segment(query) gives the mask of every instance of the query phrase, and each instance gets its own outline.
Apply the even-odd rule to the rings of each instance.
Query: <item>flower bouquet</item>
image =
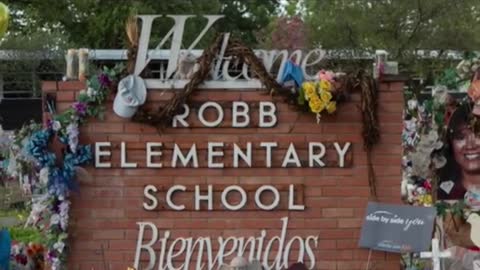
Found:
[[[39,269],[39,270],[43,269],[47,269],[45,266],[45,261],[44,257],[45,249],[43,245],[38,243],[31,243],[27,244],[21,243],[13,243],[11,250],[11,262],[13,269]]]
[[[330,115],[336,111],[336,102],[334,98],[336,90],[335,84],[336,82],[336,77],[334,73],[330,71],[325,71],[321,70],[318,75],[318,81],[308,81],[303,83],[300,89],[298,98],[297,102],[299,105],[308,106],[309,111],[317,115],[317,122],[319,122],[321,117],[322,113],[326,112]]]

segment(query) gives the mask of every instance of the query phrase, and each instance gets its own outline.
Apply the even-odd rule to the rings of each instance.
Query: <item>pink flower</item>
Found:
[[[432,187],[431,183],[429,182],[431,181],[426,180],[423,182],[423,186],[426,190],[431,191]]]
[[[335,77],[335,75],[334,73],[330,71],[320,70],[317,75],[319,80],[325,80],[331,82],[333,82]]]

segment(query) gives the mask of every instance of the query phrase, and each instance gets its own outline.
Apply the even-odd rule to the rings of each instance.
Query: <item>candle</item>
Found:
[[[86,80],[88,64],[88,58],[89,52],[88,54],[88,49],[82,48],[83,49],[79,49],[78,54],[79,66],[79,70],[78,77],[80,81],[84,81]]]
[[[68,80],[72,80],[77,79],[78,72],[77,74],[76,70],[77,65],[75,65],[75,64],[77,60],[77,50],[75,49],[70,49],[67,51],[66,62],[66,76]]]

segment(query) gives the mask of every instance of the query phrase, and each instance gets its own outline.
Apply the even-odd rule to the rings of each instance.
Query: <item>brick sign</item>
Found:
[[[222,90],[200,90],[193,95],[188,114],[174,127],[166,128],[160,135],[155,128],[120,118],[113,114],[111,101],[103,121],[93,120],[83,127],[81,142],[91,144],[96,150],[96,166],[87,169],[94,180],[82,187],[80,194],[73,199],[71,222],[72,231],[69,269],[103,269],[106,265],[112,269],[125,269],[129,266],[136,266],[140,269],[205,269],[229,262],[233,257],[240,255],[258,260],[270,269],[282,269],[293,262],[302,261],[311,269],[364,269],[369,252],[357,247],[363,217],[369,194],[367,164],[361,136],[361,116],[358,109],[361,94],[353,92],[350,102],[340,105],[336,115],[323,117],[318,125],[314,116],[296,111],[283,102],[255,90],[226,91]],[[380,85],[379,115],[382,140],[373,153],[379,199],[384,202],[398,202],[401,150],[400,144],[403,82],[385,82]],[[56,92],[58,110],[68,109],[76,94],[85,86],[77,82],[43,83],[44,93]],[[395,269],[400,261],[397,256],[380,252],[373,252],[371,259],[378,269]],[[243,102],[249,106],[249,123],[244,127],[234,127],[233,102]],[[172,97],[173,93],[151,89],[148,93],[147,106],[158,106]],[[204,122],[215,122],[220,117],[218,107],[207,102],[216,102],[224,113],[217,127],[208,127]],[[201,106],[205,106],[203,116],[199,114]],[[239,117],[237,122],[243,123],[246,117]],[[265,111],[262,118],[262,101]],[[264,128],[261,123],[271,125]]]

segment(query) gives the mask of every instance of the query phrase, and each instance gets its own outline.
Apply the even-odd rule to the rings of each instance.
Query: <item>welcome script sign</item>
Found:
[[[162,47],[171,39],[166,68],[160,73],[160,79],[148,78],[144,78],[147,88],[182,88],[186,82],[185,77],[189,71],[183,72],[186,66],[192,68],[195,62],[195,58],[200,56],[198,51],[194,52],[195,47],[211,27],[224,16],[222,15],[202,15],[207,21],[205,25],[193,42],[189,45],[183,42],[183,37],[185,28],[190,18],[195,17],[194,15],[145,15],[139,15],[138,17],[141,23],[141,29],[138,48],[136,58],[134,74],[139,76],[152,59],[151,53],[157,52],[160,54]],[[299,49],[292,52],[285,50],[254,50],[256,56],[263,60],[265,68],[268,72],[277,76],[277,81],[281,81],[287,61],[294,61],[302,70],[305,80],[311,80],[315,79],[315,74],[308,74],[307,69],[316,65],[325,57],[326,53],[323,49],[318,48],[305,52]],[[251,77],[248,63],[244,63],[239,72],[238,70],[232,71],[230,67],[232,59],[224,56],[225,48],[228,42],[228,37],[224,42],[220,53],[217,57],[218,61],[214,64],[210,73],[211,81],[204,81],[203,85],[211,89],[216,88],[224,89],[227,88],[260,88],[264,86],[256,79]],[[166,17],[174,22],[172,27],[153,50],[149,50],[150,37],[153,25]],[[186,45],[186,49],[182,49],[182,45]]]
[[[285,269],[290,263],[290,250],[298,249],[298,261],[305,262],[310,269],[315,268],[316,260],[314,251],[318,244],[318,235],[298,236],[287,237],[289,217],[284,217],[279,220],[280,234],[267,239],[268,232],[265,228],[256,236],[212,238],[208,236],[195,238],[191,237],[179,237],[172,240],[170,230],[161,231],[152,221],[138,221],[138,237],[135,254],[134,267],[138,269],[154,269],[157,264],[159,269],[213,269],[223,265],[227,257],[238,256],[260,261],[265,269]],[[220,141],[212,141],[207,143],[206,156],[206,167],[213,169],[254,167],[273,168],[321,168],[328,166],[345,167],[346,158],[351,148],[351,142],[333,142],[327,143],[312,141],[302,147],[308,151],[299,151],[292,141],[286,151],[279,149],[279,143],[274,141],[247,142],[243,145],[234,143],[230,144]],[[184,29],[187,21],[193,15],[167,15],[175,24],[154,49],[159,51],[170,38],[171,40],[167,67],[160,79],[144,78],[147,88],[179,88],[174,77],[179,71],[180,58],[191,51],[214,23],[224,16],[218,15],[202,16],[207,19],[207,24],[185,51],[181,50]],[[163,168],[198,168],[205,155],[193,142],[189,148],[175,143],[169,148],[161,142],[145,142],[145,167],[161,170]],[[287,51],[276,51],[256,50],[257,56],[263,59],[267,71],[271,72],[275,62],[280,59],[277,80],[282,74],[286,62],[294,56],[296,63],[300,65],[307,80],[314,78],[306,72],[306,67],[317,64],[325,54],[321,49],[309,51],[302,59],[302,51],[298,50],[289,55]],[[262,185],[254,191],[254,205],[258,211],[272,211],[278,208],[281,200],[288,201],[288,211],[305,211],[305,205],[295,203],[297,192],[294,185],[289,186],[286,198],[282,198],[278,188],[272,185]],[[144,199],[143,208],[147,211],[158,211],[160,202],[165,202],[164,208],[174,211],[187,211],[186,206],[175,201],[175,194],[187,191],[187,187],[179,184],[169,187],[161,200],[159,190],[153,183],[144,187]],[[148,47],[153,21],[164,16],[160,15],[140,15],[141,30],[134,74],[139,76],[151,60]],[[240,88],[262,87],[248,82],[252,80],[248,75],[248,65],[244,64],[241,75],[230,76],[228,71],[229,59],[223,59],[223,69],[220,60],[212,69],[211,77],[214,81],[228,84],[216,85],[221,88],[230,88],[231,82],[241,78]],[[221,193],[221,207],[229,211],[240,211],[246,207],[248,196],[245,188],[238,184],[225,187]],[[202,126],[210,128],[219,127],[225,119],[224,107],[213,101],[204,103],[198,108],[196,116]],[[241,101],[232,101],[230,122],[232,128],[240,128],[251,127],[251,109],[248,103]],[[258,109],[258,122],[254,128],[272,128],[278,123],[277,108],[273,102],[260,102],[254,107]],[[209,185],[204,191],[197,184],[194,191],[194,211],[213,211],[213,186]],[[112,142],[95,142],[95,168],[105,169],[112,167]],[[191,125],[187,120],[192,111],[188,106],[184,104],[184,112],[174,117],[171,127],[176,128],[187,128]],[[140,168],[139,164],[128,160],[128,145],[123,141],[120,146],[120,167],[132,169]],[[262,196],[267,193],[274,198],[271,202],[262,202]],[[241,199],[233,203],[229,200],[235,192]],[[146,265],[141,265],[140,257],[148,254]],[[214,111],[216,118],[207,117],[207,111]],[[228,164],[223,161],[228,156],[233,162]],[[334,155],[333,163],[327,159],[327,155]],[[252,158],[259,155],[263,156],[260,162]],[[167,80],[173,82],[166,87]]]

